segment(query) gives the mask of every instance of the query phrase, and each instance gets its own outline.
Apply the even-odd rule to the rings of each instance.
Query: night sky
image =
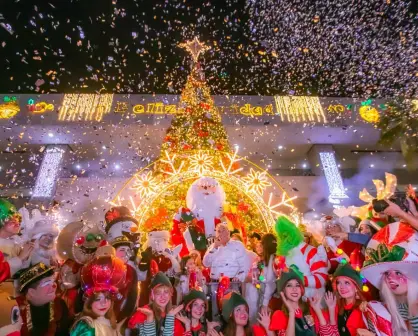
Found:
[[[20,92],[57,93],[73,92],[130,93],[180,93],[189,71],[190,60],[184,50],[178,47],[179,43],[197,36],[212,48],[201,61],[213,94],[259,94],[263,95],[284,94],[363,97],[416,96],[418,85],[418,22],[416,1],[369,0],[365,1],[319,0],[312,1],[304,0],[275,1],[269,0],[192,1],[160,0],[59,0],[54,1],[14,0],[1,0],[0,55],[3,66],[0,93]]]

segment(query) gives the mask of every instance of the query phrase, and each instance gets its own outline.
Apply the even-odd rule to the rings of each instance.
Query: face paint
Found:
[[[393,294],[398,295],[406,295],[408,291],[408,279],[404,274],[399,271],[393,270],[389,270],[383,274],[384,278],[384,280],[393,293]]]

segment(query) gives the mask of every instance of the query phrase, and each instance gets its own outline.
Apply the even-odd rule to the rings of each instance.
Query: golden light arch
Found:
[[[297,219],[296,210],[292,201],[297,197],[290,197],[273,176],[256,164],[239,155],[237,150],[233,153],[218,151],[195,150],[171,155],[165,151],[164,156],[141,169],[125,183],[110,204],[115,205],[125,205],[130,209],[139,222],[140,226],[148,219],[150,215],[161,203],[165,205],[173,216],[180,206],[186,206],[185,200],[182,205],[181,194],[185,197],[188,187],[198,178],[204,176],[213,178],[219,181],[225,190],[227,197],[226,201],[230,204],[230,198],[235,198],[241,195],[243,199],[251,205],[251,217],[254,222],[254,216],[259,217],[252,225],[259,230],[265,232],[270,230],[278,215],[285,214]],[[177,191],[179,195],[172,196]],[[169,201],[164,203],[165,198]]]

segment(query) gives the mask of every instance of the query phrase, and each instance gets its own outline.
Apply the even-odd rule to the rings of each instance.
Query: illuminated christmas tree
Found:
[[[205,79],[198,60],[199,55],[207,49],[197,38],[182,45],[191,53],[194,62],[191,73],[188,78],[186,85],[181,95],[178,113],[173,120],[171,125],[168,129],[162,147],[162,157],[165,151],[172,152],[178,152],[190,150],[211,150],[230,151],[229,145],[226,132],[222,124],[221,117],[215,108],[213,100],[210,95],[210,91],[206,84]]]

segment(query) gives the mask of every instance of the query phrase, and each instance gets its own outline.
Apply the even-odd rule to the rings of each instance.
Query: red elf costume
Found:
[[[387,310],[380,302],[374,301],[366,302],[362,293],[364,278],[362,278],[358,272],[354,270],[350,264],[346,263],[339,266],[333,276],[332,286],[334,293],[337,297],[337,304],[335,312],[337,325],[330,325],[329,332],[323,336],[335,335],[344,336],[356,336],[359,329],[365,329],[379,336],[392,336],[391,327],[391,317]],[[340,297],[337,290],[337,283],[338,279],[350,281],[356,288],[356,296],[354,302],[350,304],[345,304],[345,300]],[[385,319],[385,323],[380,322]]]

